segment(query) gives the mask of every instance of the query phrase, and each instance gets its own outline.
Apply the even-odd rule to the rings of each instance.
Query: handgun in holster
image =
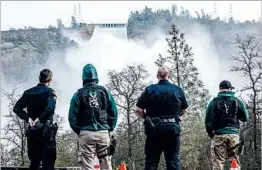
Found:
[[[241,140],[240,143],[237,144],[231,148],[228,149],[229,154],[230,152],[232,153],[231,154],[227,156],[231,157],[235,155],[241,155],[243,153],[244,147],[244,140]],[[231,152],[233,150],[236,149],[236,152]]]
[[[115,137],[112,135],[110,138],[110,144],[108,148],[108,155],[113,155],[115,152],[117,142]]]
[[[241,142],[229,149],[228,148],[228,152],[231,153],[227,156],[230,157],[234,157],[239,165],[240,163],[238,157],[239,156],[243,154],[244,148],[244,140],[241,140]],[[229,152],[232,151],[234,149],[237,148],[236,152]]]
[[[244,151],[244,140],[242,140],[239,144],[237,152],[237,155],[242,155]]]
[[[176,116],[175,118],[177,123],[179,124],[182,120],[180,116]]]
[[[107,149],[104,150],[98,153],[96,153],[97,158],[103,158],[107,156],[112,156],[115,152],[117,142],[114,136],[112,135],[110,135],[110,144]]]
[[[29,126],[30,126],[29,122],[25,121],[24,124],[24,128],[25,136],[28,137],[29,130]]]
[[[43,135],[46,141],[52,143],[56,142],[55,141],[55,137],[57,133],[58,128],[57,123],[54,123],[49,120],[47,120],[45,124],[44,131],[44,135]]]
[[[150,117],[149,119],[148,115],[145,119],[146,126],[148,126],[148,127],[153,129],[154,127],[155,129],[155,126],[151,119]]]

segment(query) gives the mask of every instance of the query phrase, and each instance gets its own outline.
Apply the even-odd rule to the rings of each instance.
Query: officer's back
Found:
[[[57,126],[52,124],[56,101],[56,96],[54,90],[48,87],[52,80],[52,73],[49,69],[45,69],[40,72],[39,81],[38,85],[27,90],[23,94],[21,98],[17,102],[14,107],[13,111],[22,119],[29,123],[27,130],[27,134],[28,156],[30,161],[30,165],[29,169],[32,170],[39,169],[40,164],[41,160],[43,169],[49,170],[53,170],[54,168],[56,157],[56,144],[55,137],[57,130]],[[43,133],[47,131],[49,133]],[[24,110],[26,107],[26,111]]]
[[[137,105],[138,108],[143,109],[141,110],[138,109],[138,114],[142,115],[140,116],[145,116],[144,112],[142,110],[146,110],[146,116],[153,117],[172,117],[181,116],[184,112],[184,111],[188,106],[184,93],[180,87],[176,85],[169,82],[169,72],[165,69],[167,68],[163,68],[161,69],[163,70],[159,69],[157,78],[158,77],[159,81],[157,84],[153,84],[147,87],[138,100]]]
[[[54,90],[46,85],[45,83],[41,83],[52,78],[52,72],[48,73],[50,74],[44,73],[48,71],[47,70],[43,70],[40,74],[39,79],[40,83],[36,86],[29,89],[25,91],[21,98],[18,101],[15,106],[13,110],[19,117],[27,121],[30,117],[33,121],[34,120],[38,118],[40,122],[44,123],[47,120],[52,120],[53,118],[55,107],[55,103],[56,105],[54,98],[56,98],[56,96]],[[22,109],[26,108],[27,109],[27,113]]]
[[[38,85],[34,87],[29,89],[24,92],[25,98],[26,107],[27,107],[28,116],[32,118],[33,120],[37,118],[45,111],[47,103],[48,95],[49,97],[53,90],[45,85],[41,84],[38,84]],[[50,116],[49,119],[52,119],[52,116]]]
[[[185,110],[188,106],[186,99],[182,90],[179,86],[169,83],[169,70],[165,67],[163,67],[158,69],[157,77],[160,81],[156,84],[153,84],[147,87],[138,100],[137,104],[137,108],[136,112],[145,119],[144,125],[145,125],[146,142],[145,143],[145,170],[157,169],[161,153],[164,152],[167,166],[167,170],[179,170],[179,161],[180,139],[180,118],[185,112]]]
[[[147,88],[148,98],[146,109],[147,115],[151,117],[155,117],[168,116],[172,117],[180,115],[180,107],[185,108],[186,106],[185,98],[183,93],[180,87],[174,84],[172,84],[167,80],[161,80],[156,84],[151,85]]]

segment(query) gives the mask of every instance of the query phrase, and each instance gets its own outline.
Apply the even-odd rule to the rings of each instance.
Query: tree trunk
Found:
[[[23,130],[25,129],[21,129],[20,133],[21,131],[21,153],[20,151],[21,157],[21,165],[24,166],[25,166],[24,156],[25,148],[25,143],[24,139],[25,141],[24,136]],[[23,121],[22,123],[22,127],[26,127],[24,126],[25,124]]]
[[[254,118],[254,127],[253,131],[254,135],[253,133],[254,137],[254,147],[255,155],[257,155],[258,148],[257,143],[257,122],[256,107],[256,97],[257,95],[255,89],[253,89],[254,93],[253,100],[253,108],[252,110]]]
[[[177,55],[176,68],[177,66],[177,81],[179,87],[180,85],[180,80],[179,67],[179,55]]]
[[[130,167],[132,167],[133,169],[132,162],[133,162],[132,159],[132,154],[131,139],[132,136],[131,135],[132,130],[130,116],[130,109],[128,105],[127,116],[128,130],[127,129],[128,133],[128,140],[127,138],[128,142],[128,156]],[[129,106],[129,103],[128,104]]]

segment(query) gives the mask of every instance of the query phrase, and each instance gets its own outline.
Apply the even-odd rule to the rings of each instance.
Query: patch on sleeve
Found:
[[[57,99],[57,97],[56,93],[53,89],[51,95],[52,93],[52,97],[53,95],[55,100]]]

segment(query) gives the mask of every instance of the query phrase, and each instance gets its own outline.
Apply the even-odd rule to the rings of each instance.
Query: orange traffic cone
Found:
[[[100,170],[100,166],[101,165],[98,164],[94,165],[94,170]]]
[[[238,164],[236,159],[234,158],[231,163],[231,167],[230,170],[240,170],[240,168]]]
[[[100,167],[99,160],[95,157],[93,170],[100,170]]]
[[[120,164],[120,166],[119,170],[127,170],[126,165],[124,162]]]

